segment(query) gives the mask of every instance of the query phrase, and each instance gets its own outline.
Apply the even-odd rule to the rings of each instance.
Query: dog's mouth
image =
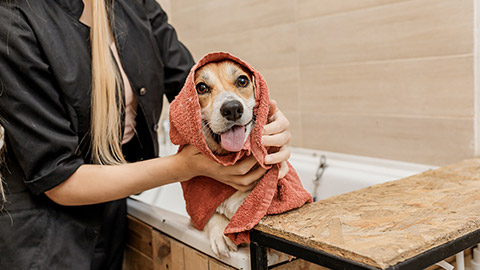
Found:
[[[246,127],[244,126],[240,126],[236,125],[238,126],[234,126],[225,132],[224,132],[217,136],[221,140],[218,143],[220,144],[222,148],[228,151],[233,152],[237,152],[241,150],[245,141],[246,131]]]
[[[247,132],[247,126],[252,123],[253,123],[254,119],[253,119],[245,125],[235,125],[226,130],[219,133],[215,133],[210,128],[210,133],[214,141],[218,144],[225,150],[231,152],[236,152],[241,151],[246,140]]]

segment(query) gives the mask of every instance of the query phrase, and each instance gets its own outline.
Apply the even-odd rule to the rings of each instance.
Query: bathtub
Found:
[[[405,177],[431,169],[436,168],[432,166],[372,158],[298,148],[291,148],[292,153],[290,161],[299,175],[306,190],[316,195],[317,200],[352,191],[369,186]],[[215,257],[209,246],[209,240],[204,232],[196,230],[192,225],[186,212],[180,184],[176,183],[147,191],[137,196],[132,196],[128,201],[128,213],[170,236],[210,256]],[[239,269],[250,269],[249,248],[244,247],[235,253],[231,253],[231,257],[220,259],[226,264]],[[269,264],[273,265],[286,259],[275,254],[269,258]],[[175,148],[165,148],[171,152],[175,152]]]

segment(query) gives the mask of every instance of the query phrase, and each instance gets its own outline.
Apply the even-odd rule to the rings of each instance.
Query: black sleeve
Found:
[[[170,103],[180,91],[186,79],[191,68],[195,63],[189,51],[178,39],[175,29],[169,24],[167,15],[155,0],[145,0],[145,8],[152,26],[152,30],[160,51],[161,57],[164,64],[166,95]]]
[[[21,11],[4,5],[0,5],[0,123],[4,128],[8,143],[7,156],[14,154],[24,172],[25,183],[33,193],[39,194],[52,188],[64,181],[76,171],[78,167],[84,163],[83,159],[75,154],[78,143],[78,138],[71,125],[59,90],[55,84],[54,78],[50,71],[49,66],[36,39],[35,34]]]

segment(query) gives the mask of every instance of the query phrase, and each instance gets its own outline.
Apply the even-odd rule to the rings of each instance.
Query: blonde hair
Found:
[[[91,106],[91,128],[90,132],[92,148],[92,159],[94,163],[109,165],[125,163],[121,147],[121,119],[120,115],[123,103],[123,96],[120,89],[121,77],[110,49],[110,43],[113,37],[111,30],[107,7],[104,0],[92,0],[92,24],[90,37],[91,41],[92,55],[92,83]],[[3,204],[6,200],[5,191],[3,185],[3,178],[0,174],[0,211],[3,211]],[[0,164],[3,163],[4,151],[4,131],[0,125]]]
[[[92,51],[92,83],[91,106],[91,132],[92,158],[95,163],[102,164],[118,164],[125,163],[121,147],[121,119],[120,114],[123,103],[123,98],[120,87],[121,77],[114,58],[110,50],[110,41],[113,39],[109,20],[107,6],[103,0],[94,0],[92,3],[92,25],[90,34]]]

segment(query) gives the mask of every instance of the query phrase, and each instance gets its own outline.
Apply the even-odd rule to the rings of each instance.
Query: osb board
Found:
[[[480,228],[480,159],[471,159],[399,180],[385,183],[323,200],[284,214],[266,217],[257,225],[256,229],[339,256],[380,268],[386,268],[450,241],[472,232]]]
[[[286,263],[273,267],[270,269],[279,270],[289,270],[293,269],[304,270],[329,270],[331,269],[327,268],[299,259],[297,259]]]

